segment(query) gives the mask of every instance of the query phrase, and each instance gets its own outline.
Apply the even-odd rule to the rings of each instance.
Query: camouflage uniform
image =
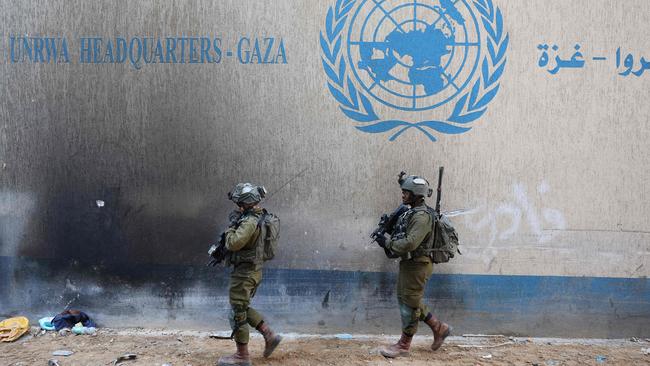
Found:
[[[432,216],[425,210],[420,210],[416,208],[408,211],[399,218],[395,232],[387,243],[387,248],[402,257],[399,266],[399,272],[397,284],[397,294],[402,324],[402,329],[404,333],[412,336],[417,332],[418,320],[424,321],[429,311],[428,307],[422,301],[427,282],[433,271],[432,261],[427,253],[428,243],[432,243]]]
[[[217,366],[251,366],[250,355],[248,351],[249,333],[249,326],[255,328],[263,335],[265,343],[263,356],[268,358],[281,341],[281,337],[273,332],[269,326],[265,323],[261,314],[250,306],[251,300],[254,296],[262,280],[262,265],[265,258],[264,243],[267,233],[266,225],[262,224],[262,219],[267,213],[257,205],[267,192],[263,187],[256,187],[248,183],[239,183],[228,197],[239,206],[243,213],[234,212],[230,214],[231,226],[224,234],[225,246],[229,252],[228,263],[234,265],[230,276],[229,293],[229,298],[231,306],[231,315],[230,320],[233,331],[233,337],[236,342],[237,350],[235,354],[221,357],[217,362]]]
[[[381,238],[379,242],[389,254],[394,254],[401,257],[397,286],[397,294],[402,325],[402,335],[399,341],[395,344],[382,348],[379,353],[390,358],[408,355],[412,338],[417,332],[419,321],[426,323],[433,331],[434,339],[431,349],[435,351],[440,348],[446,338],[450,333],[451,327],[436,318],[422,301],[428,280],[433,272],[432,257],[434,240],[433,225],[437,214],[424,203],[424,197],[430,197],[432,192],[427,181],[423,178],[416,176],[404,177],[406,173],[400,173],[399,182],[403,192],[403,201],[413,206],[398,218],[390,239]]]
[[[254,208],[243,214],[239,220],[237,228],[231,227],[226,232],[226,248],[232,252],[230,259],[233,269],[230,276],[229,297],[232,310],[231,325],[233,329],[235,341],[239,343],[249,343],[249,326],[256,329],[263,319],[262,315],[250,306],[251,299],[253,298],[262,279],[262,264],[255,261],[250,254],[255,254],[257,240],[261,230],[258,226],[258,222],[262,213],[262,208]]]

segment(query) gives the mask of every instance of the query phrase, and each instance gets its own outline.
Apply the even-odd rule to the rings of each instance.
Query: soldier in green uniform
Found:
[[[431,257],[433,246],[433,222],[436,218],[435,211],[426,206],[424,197],[430,197],[432,192],[426,179],[416,176],[400,176],[399,182],[402,190],[402,202],[411,208],[400,216],[390,239],[379,235],[377,242],[391,253],[401,257],[397,286],[397,295],[402,324],[402,335],[399,341],[395,344],[387,346],[380,350],[381,354],[390,358],[401,356],[408,356],[412,338],[416,333],[419,320],[425,323],[433,330],[434,341],[431,347],[433,351],[438,350],[450,333],[451,327],[436,318],[422,301],[427,282],[433,271],[433,266]]]
[[[250,356],[248,351],[249,333],[249,325],[257,330],[263,335],[265,342],[264,357],[269,357],[281,341],[281,337],[273,332],[265,322],[262,315],[250,306],[251,300],[254,296],[262,280],[263,248],[263,229],[260,224],[261,218],[265,211],[258,205],[265,192],[264,187],[256,187],[249,183],[239,183],[228,197],[239,206],[238,212],[230,215],[231,221],[235,223],[225,232],[225,246],[231,252],[228,262],[234,266],[230,276],[229,297],[232,310],[230,321],[233,332],[233,336],[237,346],[237,352],[230,356],[221,357],[218,362],[218,366],[251,366]]]

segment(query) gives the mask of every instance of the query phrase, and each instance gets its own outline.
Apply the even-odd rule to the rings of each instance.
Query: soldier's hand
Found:
[[[386,238],[384,235],[377,235],[376,237],[375,235],[375,240],[381,248],[386,248],[387,239]]]
[[[236,228],[232,227],[229,227],[228,229],[224,231],[222,240],[225,245],[228,235],[229,235],[235,232],[236,232]]]

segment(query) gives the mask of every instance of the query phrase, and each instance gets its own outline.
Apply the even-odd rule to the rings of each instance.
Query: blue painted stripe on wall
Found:
[[[443,274],[434,274],[429,281],[425,297],[432,302],[453,306],[467,312],[475,312],[499,314],[531,313],[545,311],[587,312],[591,314],[609,314],[613,312],[624,313],[628,316],[650,317],[650,280],[646,278],[613,278],[541,276],[484,275]],[[270,296],[278,296],[277,289],[280,284],[288,285],[287,290],[290,295],[312,295],[323,294],[333,288],[344,293],[353,292],[361,288],[374,290],[374,295],[392,296],[397,274],[388,273],[303,270],[270,269],[265,272],[265,285],[259,293]]]
[[[614,278],[437,274],[431,277],[425,297],[426,303],[440,316],[453,322],[459,332],[474,332],[545,336],[604,337],[650,336],[650,281],[646,278]],[[18,258],[0,257],[0,304],[5,311],[37,314],[46,310],[59,309],[75,296],[72,306],[111,316],[131,313],[130,324],[136,325],[150,313],[173,322],[182,318],[191,325],[193,319],[219,321],[228,305],[227,298],[228,270],[195,266],[125,264],[100,268],[76,264],[62,266],[60,262]],[[396,273],[285,269],[265,269],[262,286],[252,304],[288,330],[310,332],[342,331],[398,333],[399,327],[395,296]],[[80,293],[72,293],[65,287],[69,279]],[[315,325],[322,319],[328,320],[325,329]],[[91,288],[102,288],[102,294],[92,293]]]

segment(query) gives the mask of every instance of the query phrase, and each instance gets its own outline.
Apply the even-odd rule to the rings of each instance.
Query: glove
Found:
[[[379,235],[375,237],[375,241],[377,242],[379,246],[385,249],[386,249],[387,241],[386,237],[383,235]]]

